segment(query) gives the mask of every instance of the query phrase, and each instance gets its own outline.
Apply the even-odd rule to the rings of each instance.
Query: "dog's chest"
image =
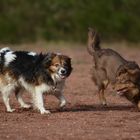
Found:
[[[66,82],[58,82],[55,87],[54,85],[48,93],[49,94],[55,94],[61,92],[63,90],[65,83]]]

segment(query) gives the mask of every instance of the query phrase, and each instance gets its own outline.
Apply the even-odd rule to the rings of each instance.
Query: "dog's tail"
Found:
[[[4,57],[6,53],[13,51],[8,47],[4,47],[6,48],[1,48],[0,51],[0,73],[4,72],[3,71],[3,69],[5,61],[5,57]]]
[[[90,55],[94,55],[95,52],[101,49],[100,46],[100,39],[98,34],[94,29],[90,28],[88,28],[88,41],[87,50]]]
[[[8,47],[3,47],[5,48],[0,49],[0,54],[3,53],[10,52],[12,50]]]

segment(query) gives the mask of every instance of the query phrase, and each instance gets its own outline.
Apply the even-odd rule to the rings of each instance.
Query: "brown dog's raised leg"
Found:
[[[140,100],[137,105],[139,112],[140,110]]]
[[[107,106],[106,97],[105,99],[104,93],[104,89],[100,89],[102,90],[99,90],[99,97],[100,101],[103,106]]]

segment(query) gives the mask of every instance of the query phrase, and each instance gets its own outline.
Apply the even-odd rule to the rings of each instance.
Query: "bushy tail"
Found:
[[[12,50],[8,47],[4,47],[6,48],[1,48],[0,51],[0,53],[5,53],[10,51]]]
[[[94,29],[90,28],[88,28],[88,41],[87,50],[90,55],[94,55],[95,51],[97,51],[101,49],[100,46],[100,39],[98,34]]]
[[[4,72],[3,71],[3,70],[5,59],[4,57],[6,53],[11,52],[11,49],[8,47],[4,47],[6,48],[1,48],[0,51],[0,73]]]

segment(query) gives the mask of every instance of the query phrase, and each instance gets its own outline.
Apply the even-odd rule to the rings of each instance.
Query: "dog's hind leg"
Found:
[[[12,109],[9,102],[9,97],[11,93],[12,92],[8,91],[6,92],[2,92],[2,97],[7,110],[7,112],[12,112],[16,109]]]
[[[24,108],[30,108],[32,106],[30,105],[25,103],[22,98],[22,92],[18,89],[16,89],[15,94],[16,98],[20,104],[21,107]]]

